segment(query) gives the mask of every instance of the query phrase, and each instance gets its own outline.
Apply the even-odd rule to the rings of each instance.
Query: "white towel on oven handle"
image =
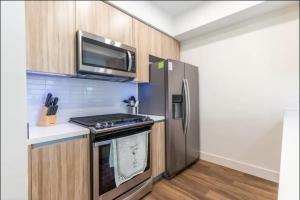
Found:
[[[114,168],[115,182],[117,187],[121,184],[129,180],[135,176],[144,172],[147,166],[148,154],[148,136],[149,132],[145,131],[140,133],[120,138],[114,139],[112,141],[112,154],[110,157],[110,165],[113,164]]]

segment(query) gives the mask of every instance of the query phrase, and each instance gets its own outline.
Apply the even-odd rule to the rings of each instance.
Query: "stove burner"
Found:
[[[145,116],[137,115],[125,114],[119,113],[117,114],[111,114],[103,115],[89,116],[83,117],[71,118],[70,121],[73,122],[80,124],[84,126],[96,129],[96,130],[100,129],[104,129],[108,128],[121,126],[139,123],[142,122],[152,121],[149,117]]]

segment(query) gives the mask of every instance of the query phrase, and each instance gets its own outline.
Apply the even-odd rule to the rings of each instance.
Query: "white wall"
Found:
[[[185,32],[207,24],[233,14],[239,12],[248,8],[262,3],[262,1],[206,1],[187,12],[178,16],[176,16],[174,25],[175,27],[175,35],[181,34]]]
[[[25,67],[25,23],[24,2],[19,1],[11,2],[7,1],[5,2],[1,1],[1,200],[27,200],[27,170],[26,119],[26,90]]]
[[[285,8],[290,6],[299,4],[299,2],[293,1],[206,1],[193,9],[189,12],[180,15],[176,17],[174,21],[175,33],[175,38],[181,41],[187,40],[192,38],[230,26],[234,24],[237,24],[258,16],[269,13],[273,11]]]
[[[193,6],[187,11],[176,14],[169,14],[167,10],[181,10],[180,7],[182,3],[174,1],[169,1],[165,3],[158,3],[154,1],[109,1],[109,3],[125,11],[164,32],[174,37],[180,41],[184,41],[231,25],[236,24],[257,16],[271,12],[271,11],[280,9],[300,3],[296,1],[202,1],[198,3],[192,2]],[[186,4],[191,3],[187,1]]]
[[[199,66],[200,88],[200,97],[201,157],[205,159],[272,180],[278,181],[280,158],[283,112],[286,107],[290,107],[298,103],[299,99],[299,7],[293,7],[268,14],[244,22],[182,43],[181,50],[181,60]]]
[[[283,133],[282,138],[281,164],[280,165],[280,178],[278,196],[278,200],[299,200],[299,108],[294,110],[287,110],[284,115]]]
[[[27,75],[27,106],[28,108],[27,119],[31,127],[38,125],[40,114],[48,92],[50,92],[59,98],[59,103],[58,101],[59,108],[57,115],[58,123],[63,123],[68,122],[71,117],[76,117],[101,114],[116,113],[124,113],[128,111],[125,103],[121,102],[133,95],[137,98],[137,84],[133,83],[114,82],[95,80],[60,77],[55,77],[36,75]]]
[[[174,35],[174,28],[173,21],[172,17],[168,15],[168,14],[158,7],[149,1],[110,1],[108,2],[123,10],[140,19],[157,28],[170,35]]]

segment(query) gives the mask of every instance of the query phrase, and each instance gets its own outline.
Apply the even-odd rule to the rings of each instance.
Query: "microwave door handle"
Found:
[[[132,59],[131,52],[129,51],[127,51],[128,61],[128,71],[130,72],[132,68]]]

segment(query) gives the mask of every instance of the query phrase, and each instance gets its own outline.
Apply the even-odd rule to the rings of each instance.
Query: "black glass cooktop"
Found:
[[[87,127],[94,127],[98,129],[102,128],[106,128],[124,125],[124,124],[129,123],[137,123],[152,120],[148,117],[139,115],[135,115],[120,113],[116,113],[118,114],[112,114],[100,115],[90,116],[71,118],[70,121],[73,122],[80,124]]]

